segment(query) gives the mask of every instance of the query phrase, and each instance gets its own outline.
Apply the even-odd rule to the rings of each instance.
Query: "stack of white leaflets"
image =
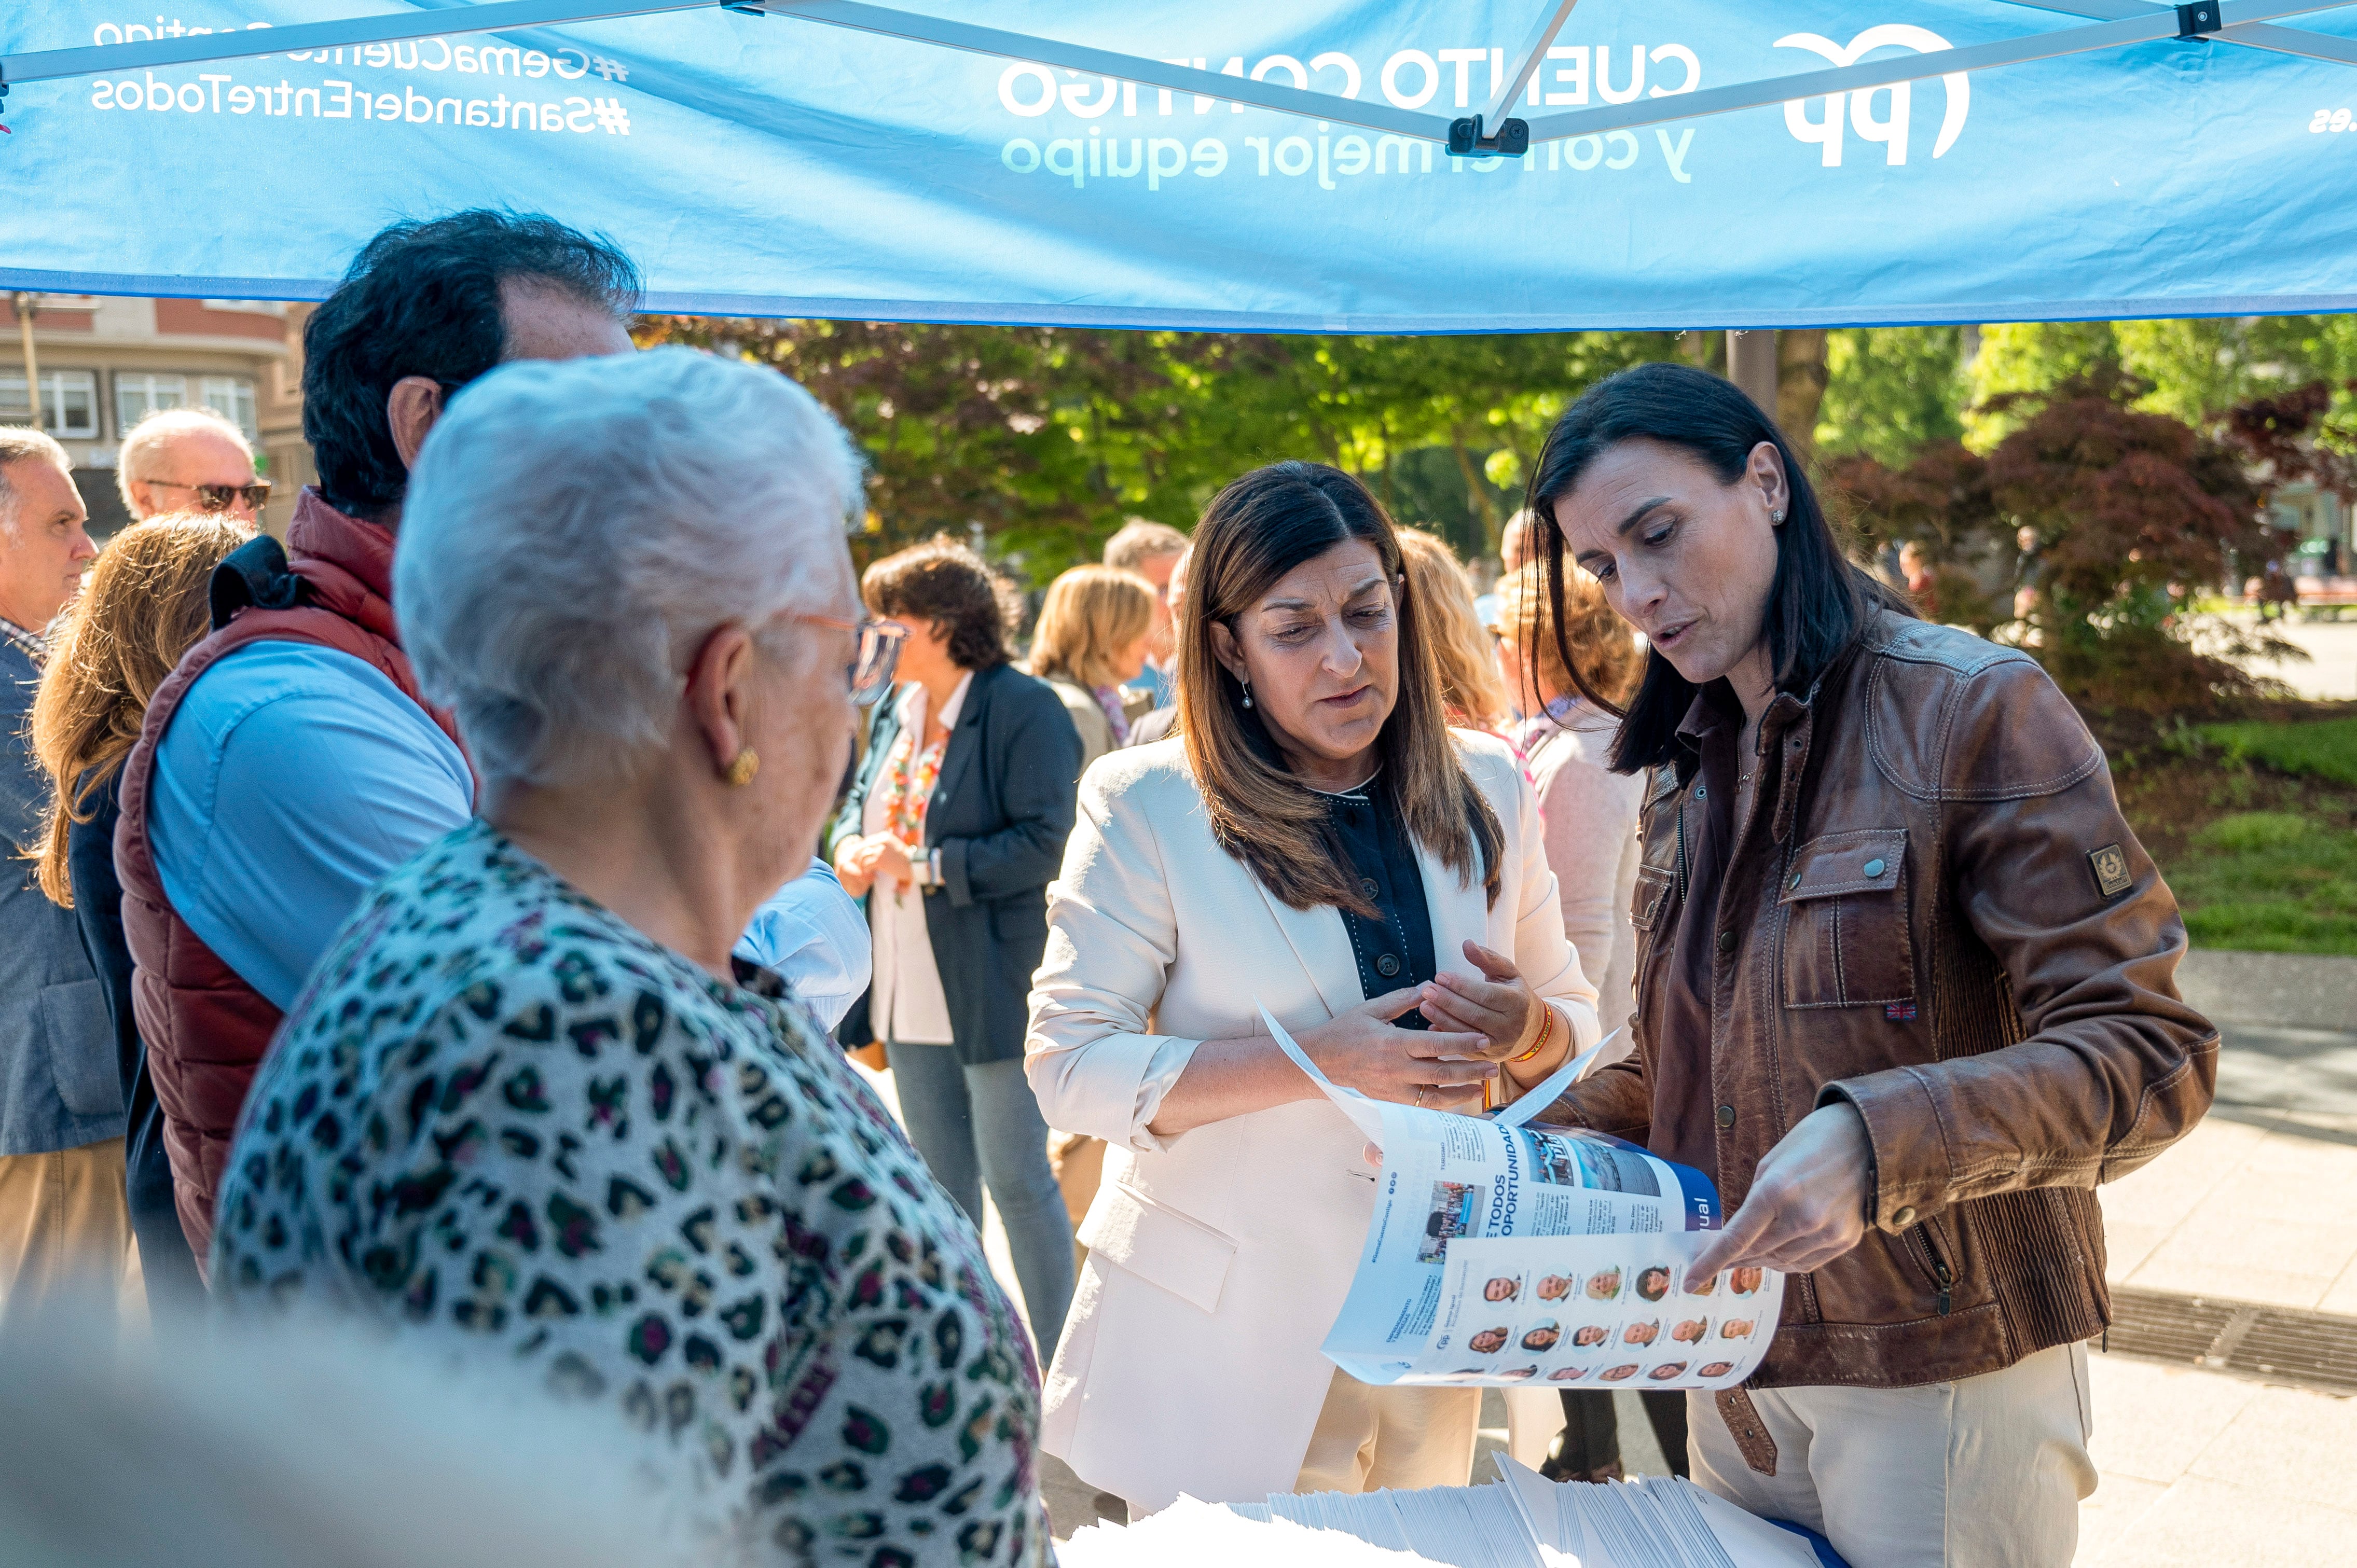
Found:
[[[1501,1455],[1507,1485],[1349,1494],[1272,1495],[1265,1504],[1207,1505],[1189,1498],[1126,1529],[1101,1526],[1082,1530],[1059,1552],[1063,1568],[1192,1568],[1215,1562],[1224,1568],[1407,1568],[1426,1563],[1458,1568],[1817,1568],[1817,1557],[1806,1541],[1680,1479],[1666,1477],[1617,1484],[1552,1483]]]

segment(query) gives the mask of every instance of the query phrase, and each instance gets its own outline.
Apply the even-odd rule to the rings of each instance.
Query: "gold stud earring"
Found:
[[[759,767],[759,758],[755,749],[748,746],[741,748],[724,772],[724,780],[731,788],[742,788],[749,784],[757,776]]]

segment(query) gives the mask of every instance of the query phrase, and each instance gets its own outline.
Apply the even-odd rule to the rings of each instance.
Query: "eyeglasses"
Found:
[[[258,513],[267,501],[272,490],[271,482],[261,480],[241,486],[209,484],[190,485],[174,481],[146,480],[152,486],[189,490],[197,496],[201,510],[215,512],[228,510],[234,502],[241,501]]]
[[[890,689],[906,629],[897,624],[866,617],[856,620],[806,612],[792,612],[793,618],[857,634],[856,654],[847,667],[846,675],[852,702],[860,706],[871,705]]]

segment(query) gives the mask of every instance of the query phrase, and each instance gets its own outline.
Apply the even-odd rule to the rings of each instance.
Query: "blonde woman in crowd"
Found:
[[[1643,777],[1610,772],[1606,757],[1619,717],[1581,694],[1564,659],[1566,650],[1593,691],[1616,704],[1626,701],[1641,669],[1641,656],[1624,622],[1609,608],[1592,578],[1566,565],[1564,596],[1566,610],[1558,641],[1538,565],[1530,564],[1501,579],[1494,669],[1509,682],[1523,720],[1508,736],[1523,753],[1546,822],[1547,858],[1557,877],[1566,937],[1580,954],[1582,968],[1598,984],[1600,1022],[1607,1032],[1620,1026],[1631,1012],[1634,944],[1629,916],[1638,864],[1636,832],[1643,789]]]
[[[1399,540],[1410,596],[1423,616],[1439,676],[1446,722],[1452,727],[1478,729],[1512,741],[1509,727],[1512,719],[1509,684],[1501,679],[1492,641],[1476,608],[1472,585],[1451,548],[1437,535],[1413,528],[1399,530]]]
[[[1134,572],[1111,566],[1081,565],[1060,575],[1048,588],[1036,628],[1027,670],[1051,685],[1071,716],[1082,742],[1082,772],[1100,757],[1129,743],[1130,725],[1120,689],[1136,681],[1145,668],[1154,634],[1157,596],[1151,583]]]
[[[1560,637],[1538,563],[1512,571],[1498,585],[1497,664],[1525,717],[1512,734],[1536,789],[1544,822],[1548,862],[1556,875],[1566,934],[1598,985],[1601,1026],[1623,1031],[1602,1056],[1618,1060],[1631,1051],[1625,1026],[1633,1009],[1635,937],[1631,913],[1639,865],[1638,825],[1645,778],[1614,773],[1607,761],[1619,716],[1580,694],[1581,685],[1615,705],[1627,703],[1641,671],[1641,655],[1625,623],[1609,608],[1593,577],[1566,563]],[[1541,1467],[1553,1479],[1598,1481],[1621,1476],[1616,1415],[1609,1392],[1566,1390],[1561,1394],[1562,1437]],[[1686,1423],[1683,1394],[1641,1390],[1644,1408],[1665,1456],[1676,1474],[1686,1473]],[[1523,1457],[1535,1461],[1545,1444],[1545,1425],[1523,1390],[1512,1391],[1510,1402]]]
[[[1331,467],[1287,461],[1246,474],[1214,498],[1196,534],[1179,640],[1181,740],[1123,750],[1091,769],[1049,907],[1048,945],[1031,993],[1027,1073],[1050,1123],[1108,1140],[1105,1179],[1081,1235],[1091,1250],[1047,1386],[1043,1444],[1088,1482],[1150,1512],[1186,1494],[1219,1501],[1270,1493],[1466,1484],[1473,1455],[1480,1397],[1472,1389],[1372,1387],[1338,1372],[1318,1349],[1352,1276],[1376,1192],[1361,1136],[1262,1031],[1263,1003],[1335,1080],[1397,1102],[1478,1111],[1493,1087],[1511,1098],[1597,1037],[1594,993],[1565,939],[1533,793],[1503,741],[1446,726],[1439,676],[1393,524],[1361,483]]]
[[[151,1302],[199,1300],[203,1289],[178,1215],[160,1112],[132,1007],[130,955],[125,942],[113,850],[122,766],[138,738],[149,698],[209,627],[208,585],[215,566],[255,535],[253,524],[224,511],[166,514],[126,529],[110,541],[59,631],[32,709],[29,729],[33,753],[53,792],[38,850],[37,881],[51,901],[76,913],[83,948],[99,977],[126,1114],[124,1152],[128,1218]]]

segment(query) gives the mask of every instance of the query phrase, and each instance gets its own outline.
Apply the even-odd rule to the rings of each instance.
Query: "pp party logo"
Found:
[[[1889,166],[1907,164],[1911,130],[1912,82],[1899,83],[1786,102],[1784,108],[1785,124],[1795,139],[1820,146],[1824,167],[1841,166],[1846,133],[1854,133],[1863,142],[1881,145]],[[1927,53],[1952,48],[1948,40],[1925,28],[1909,24],[1882,24],[1863,30],[1844,46],[1816,33],[1795,33],[1778,39],[1774,47],[1808,49],[1840,68],[1857,63],[1873,49],[1893,46]],[[1935,159],[1945,154],[1960,136],[1970,109],[1970,82],[1966,72],[1942,75],[1945,94],[1944,113],[1931,154]],[[1809,109],[1822,103],[1822,117],[1811,118]],[[1877,117],[1878,100],[1884,100],[1882,114]]]

